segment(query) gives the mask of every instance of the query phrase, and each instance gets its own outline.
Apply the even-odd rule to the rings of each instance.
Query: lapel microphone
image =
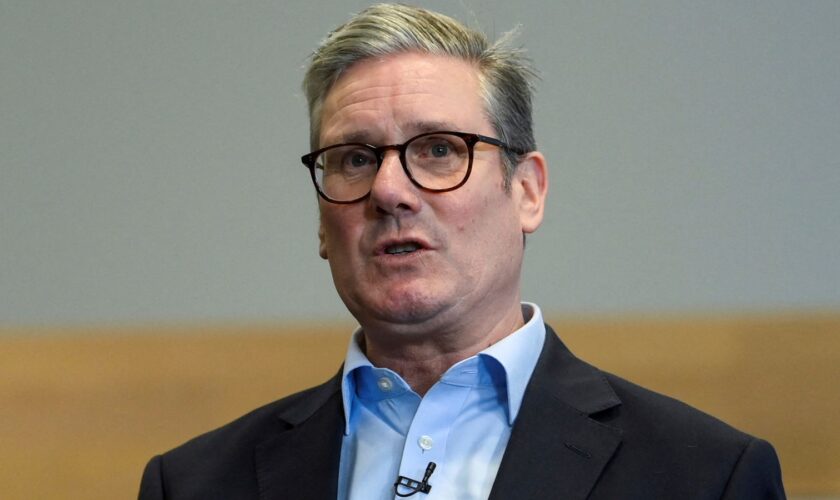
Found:
[[[432,486],[427,482],[436,468],[436,464],[430,461],[420,482],[407,477],[399,475],[394,485],[395,494],[399,497],[408,497],[420,492],[428,494]],[[408,493],[401,493],[400,489],[401,486],[411,491]]]

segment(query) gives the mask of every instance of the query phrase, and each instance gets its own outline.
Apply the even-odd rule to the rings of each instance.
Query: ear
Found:
[[[326,260],[328,259],[325,231],[322,216],[319,219],[318,237],[319,239],[319,253],[320,257]]]
[[[516,197],[522,231],[525,234],[534,232],[540,225],[543,219],[548,183],[548,175],[545,157],[539,152],[530,152],[517,166],[512,181],[512,189]]]

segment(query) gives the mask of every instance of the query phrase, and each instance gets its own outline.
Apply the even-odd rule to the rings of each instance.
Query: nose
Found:
[[[384,151],[379,168],[374,178],[370,194],[370,202],[377,212],[395,215],[399,212],[409,212],[418,210],[421,202],[419,190],[411,181],[402,166],[398,151],[394,150]]]

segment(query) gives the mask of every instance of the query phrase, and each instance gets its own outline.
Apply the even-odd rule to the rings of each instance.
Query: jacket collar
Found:
[[[525,394],[521,411],[514,426],[490,496],[491,500],[511,498],[548,498],[585,499],[588,495],[621,442],[621,431],[598,422],[590,416],[621,404],[616,394],[600,371],[573,356],[547,325],[545,345]]]
[[[284,498],[311,499],[336,498],[340,456],[344,423],[341,406],[340,373],[322,385],[292,397],[276,415],[278,431],[255,448],[255,463],[261,500]]]

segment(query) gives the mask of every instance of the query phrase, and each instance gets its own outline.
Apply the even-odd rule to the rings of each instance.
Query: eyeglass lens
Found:
[[[408,170],[415,183],[424,188],[432,190],[444,190],[453,188],[463,181],[469,167],[470,155],[469,146],[462,137],[444,132],[417,136],[404,145],[404,168]],[[327,197],[337,201],[350,201],[365,196],[370,190],[379,167],[379,159],[375,148],[359,144],[337,145],[324,151],[315,160],[314,170],[316,182],[321,190]]]

